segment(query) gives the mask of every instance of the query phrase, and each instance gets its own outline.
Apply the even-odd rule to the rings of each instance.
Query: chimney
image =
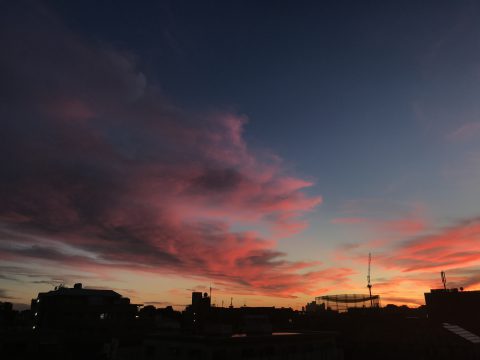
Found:
[[[74,289],[82,289],[82,283],[75,283],[74,285]]]

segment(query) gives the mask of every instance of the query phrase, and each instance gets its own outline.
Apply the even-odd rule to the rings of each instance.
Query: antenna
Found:
[[[443,285],[445,291],[447,290],[446,283],[447,283],[446,279],[446,275],[444,271],[441,271],[441,277]]]
[[[209,294],[210,299],[212,299],[211,295],[212,293],[212,288],[210,283]]]
[[[231,297],[230,309],[231,308],[233,308],[233,297]]]
[[[371,307],[373,307],[372,291],[371,290],[372,286],[371,281],[371,275],[370,277],[371,269],[371,253],[369,253],[368,260],[368,269],[367,282],[367,286],[369,290],[370,301],[371,303]]]

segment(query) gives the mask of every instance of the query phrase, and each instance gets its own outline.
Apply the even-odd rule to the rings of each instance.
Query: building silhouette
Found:
[[[47,330],[66,330],[74,332],[93,332],[111,329],[115,329],[121,326],[129,326],[134,322],[137,312],[137,305],[130,303],[130,299],[122,296],[113,290],[93,289],[84,289],[81,283],[77,283],[71,288],[60,286],[54,290],[38,294],[37,298],[32,300],[31,307],[34,318],[33,328],[38,331]]]
[[[440,323],[452,323],[472,330],[476,332],[480,332],[480,291],[465,291],[455,288],[444,288],[440,289],[433,289],[428,293],[424,293],[428,317],[430,320]]]

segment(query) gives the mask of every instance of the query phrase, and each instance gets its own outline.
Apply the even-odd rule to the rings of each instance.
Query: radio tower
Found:
[[[369,290],[370,301],[371,303],[371,307],[373,307],[372,291],[371,290],[372,287],[370,274],[371,268],[371,253],[369,253],[368,262],[368,269],[367,282],[367,286]]]
[[[441,271],[441,277],[443,285],[445,291],[447,290],[447,286],[446,275],[444,271]]]

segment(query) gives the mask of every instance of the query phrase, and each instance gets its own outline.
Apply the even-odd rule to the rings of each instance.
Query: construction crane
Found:
[[[443,285],[445,291],[447,290],[446,283],[447,283],[446,279],[446,275],[444,271],[441,271],[441,277]]]
[[[371,275],[370,277],[371,269],[371,253],[369,253],[368,262],[368,269],[367,282],[367,286],[369,290],[370,301],[371,303],[371,307],[373,307],[372,291],[371,290],[372,286],[371,281]]]

